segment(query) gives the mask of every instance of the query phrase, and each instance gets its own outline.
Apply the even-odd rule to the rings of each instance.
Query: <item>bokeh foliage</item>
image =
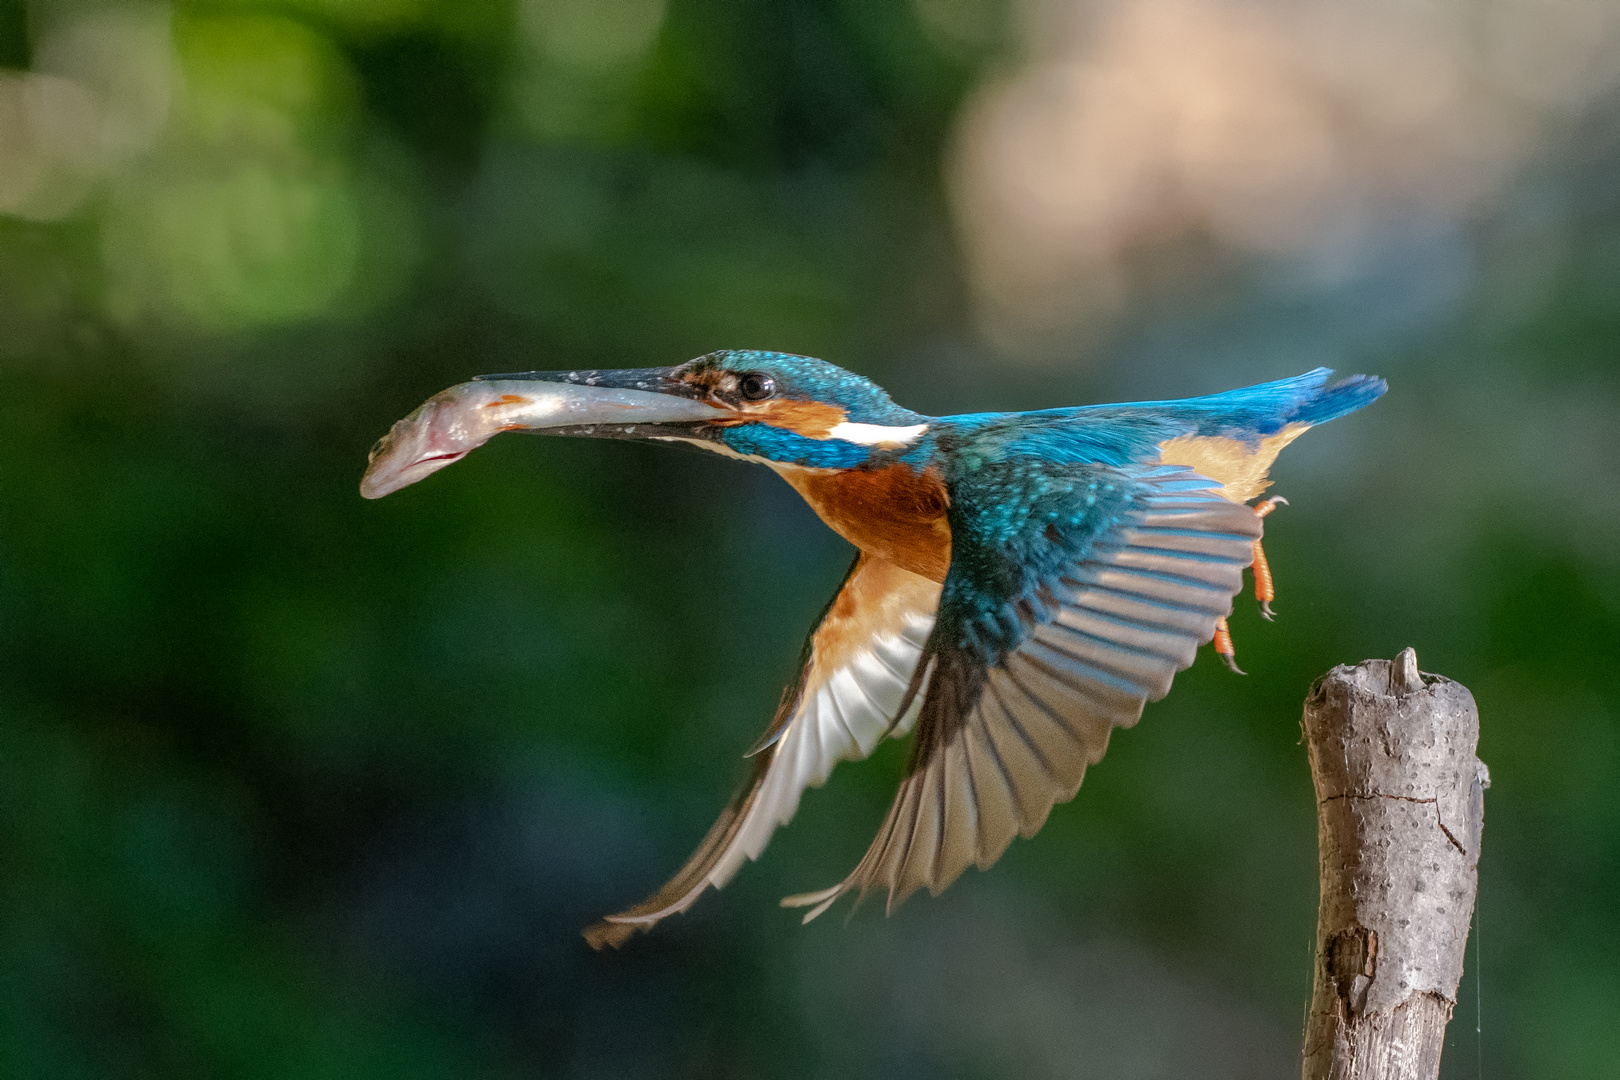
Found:
[[[1487,206],[1444,231],[1399,239],[1350,277],[1317,277],[1185,238],[1139,258],[1131,302],[1082,341],[1030,360],[987,346],[972,321],[941,165],[966,94],[1011,62],[1016,13],[970,0],[249,0],[143,5],[0,0],[0,132],[0,467],[0,1075],[11,1077],[811,1076],[1249,1076],[1291,1071],[1314,926],[1314,828],[1297,712],[1309,681],[1333,665],[1415,646],[1424,665],[1475,690],[1492,772],[1477,941],[1448,1055],[1449,1076],[1601,1078],[1620,1070],[1620,929],[1620,662],[1620,386],[1620,100],[1596,98]],[[370,441],[428,394],[479,371],[666,364],[729,345],[814,353],[871,375],[911,407],[942,413],[1202,393],[1329,364],[1388,376],[1388,399],[1292,448],[1275,475],[1293,505],[1268,522],[1282,618],[1266,625],[1242,602],[1233,623],[1247,680],[1202,657],[1034,839],[940,897],[800,929],[774,898],[836,881],[864,848],[893,788],[902,750],[842,771],[732,887],[616,955],[589,953],[577,929],[650,891],[689,851],[723,801],[848,553],[777,480],[733,463],[651,447],[513,438],[384,503],[364,504],[354,490]]]

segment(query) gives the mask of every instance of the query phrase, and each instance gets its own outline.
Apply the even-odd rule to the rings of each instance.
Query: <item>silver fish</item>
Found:
[[[654,373],[647,370],[646,389],[622,386],[587,385],[584,380],[598,376],[595,372],[539,373],[516,376],[494,376],[463,383],[437,394],[391,428],[372,448],[359,491],[365,498],[378,500],[454,463],[500,432],[515,430],[545,431],[562,428],[572,432],[598,425],[605,428],[624,427],[627,433],[639,425],[703,423],[724,415],[725,409],[702,400],[651,389]]]

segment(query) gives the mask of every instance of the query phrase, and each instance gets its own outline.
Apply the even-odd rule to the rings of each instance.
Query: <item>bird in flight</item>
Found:
[[[827,525],[859,549],[850,571],[806,641],[797,675],[752,751],[750,775],[684,867],[652,897],[585,930],[592,947],[620,944],[724,884],[794,815],[804,789],[823,784],[837,761],[866,758],[884,737],[914,737],[904,779],[871,847],[853,871],[835,887],[783,900],[814,918],[847,893],[887,892],[889,909],[923,886],[937,895],[970,864],[988,869],[1017,835],[1033,836],[1056,804],[1074,797],[1087,767],[1103,757],[1112,728],[1132,726],[1207,641],[1236,669],[1226,618],[1250,565],[1267,617],[1273,590],[1261,547],[1262,518],[1282,500],[1259,501],[1277,453],[1306,430],[1374,402],[1387,389],[1383,379],[1359,374],[1329,386],[1329,369],[1209,396],[1178,400],[929,418],[901,407],[873,382],[819,359],[766,351],[728,349],[670,368],[536,372],[478,377],[432,397],[375,444],[360,489],[365,498],[381,498],[455,462],[502,430],[684,443],[771,468],[793,486]]]

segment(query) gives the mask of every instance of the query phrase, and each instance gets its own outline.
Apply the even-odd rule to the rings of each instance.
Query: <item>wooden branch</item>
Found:
[[[1304,1045],[1303,1080],[1433,1080],[1437,1077],[1445,1029],[1455,1005],[1475,898],[1487,768],[1475,758],[1479,715],[1468,689],[1442,677],[1419,674],[1415,653],[1409,647],[1393,661],[1369,660],[1356,667],[1338,666],[1314,686],[1305,704],[1303,726],[1318,804],[1321,891],[1314,986]]]

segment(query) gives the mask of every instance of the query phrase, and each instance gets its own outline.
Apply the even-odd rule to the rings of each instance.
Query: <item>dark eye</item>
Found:
[[[763,400],[771,397],[775,392],[775,384],[773,379],[769,376],[759,372],[751,372],[742,376],[738,384],[741,395],[744,399],[755,401]]]

